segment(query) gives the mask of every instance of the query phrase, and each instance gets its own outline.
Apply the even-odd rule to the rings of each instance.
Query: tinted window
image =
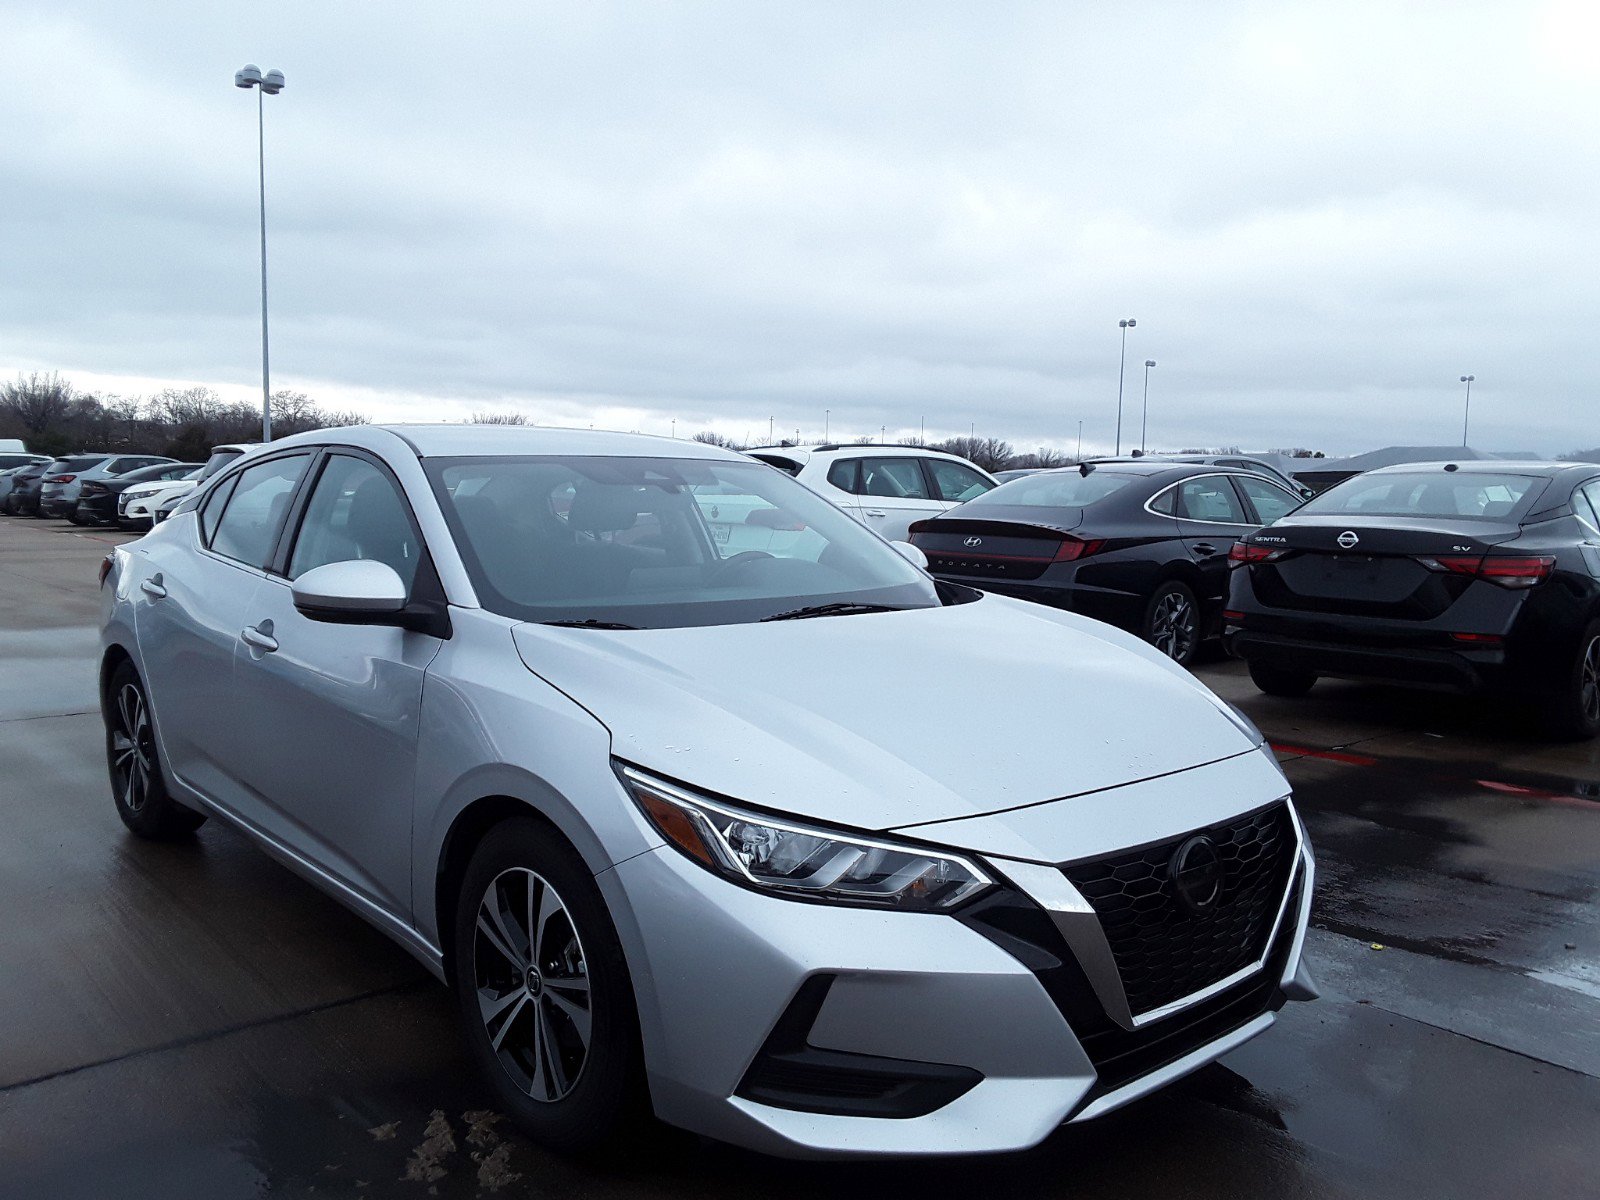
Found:
[[[799,462],[781,455],[755,454],[753,457],[762,462],[779,469],[791,475],[797,475],[803,465]]]
[[[1024,476],[987,491],[970,502],[971,506],[1016,506],[1049,508],[1086,507],[1128,486],[1137,476],[1113,474],[1099,468],[1083,475],[1075,468]]]
[[[927,459],[927,464],[931,471],[938,499],[947,501],[966,502],[990,490],[995,486],[973,469],[962,464],[938,459]]]
[[[309,454],[296,454],[263,462],[242,471],[218,518],[210,547],[218,553],[251,566],[265,568],[270,558],[278,529],[286,512],[294,488],[309,461]]]
[[[884,459],[864,459],[861,464],[861,494],[885,498],[930,499],[919,462],[914,458],[888,458]]]
[[[859,490],[859,459],[850,458],[837,461],[830,467],[827,476],[828,483],[839,490],[853,494]]]
[[[1301,511],[1309,514],[1447,517],[1483,520],[1511,520],[1541,481],[1534,477],[1498,473],[1430,471],[1364,475],[1342,482],[1308,501]]]
[[[105,456],[81,456],[58,459],[50,463],[47,469],[46,474],[54,474],[85,471],[103,461]]]
[[[1183,481],[1178,486],[1177,515],[1192,520],[1231,524],[1246,524],[1250,522],[1227,476],[1205,476]]]
[[[1169,516],[1175,515],[1177,488],[1169,487],[1160,493],[1149,502],[1149,507],[1152,511]]]
[[[219,449],[212,453],[204,465],[202,478],[207,479],[215,475],[225,466],[244,452],[236,449]]]
[[[1300,503],[1299,498],[1266,481],[1240,475],[1233,480],[1245,494],[1255,510],[1258,517],[1263,524],[1270,523],[1298,507]]]
[[[638,627],[697,626],[748,622],[814,604],[859,603],[907,607],[934,607],[940,602],[931,582],[856,520],[784,474],[750,462],[606,457],[527,456],[491,459],[429,459],[424,462],[480,600],[489,610],[524,621],[612,621]]]
[[[1600,506],[1596,503],[1600,498],[1600,481],[1595,481],[1584,485],[1576,490],[1573,495],[1573,507],[1580,519],[1587,523],[1594,532],[1600,535]]]
[[[330,456],[316,483],[299,530],[289,569],[291,580],[312,568],[334,562],[364,560],[383,562],[396,570],[409,593],[419,561],[420,547],[406,503],[389,477],[368,461],[345,455]]]

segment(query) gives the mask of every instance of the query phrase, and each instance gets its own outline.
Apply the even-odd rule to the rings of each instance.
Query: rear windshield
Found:
[[[1340,516],[1349,515],[1445,517],[1475,520],[1507,520],[1516,517],[1526,497],[1544,482],[1541,478],[1497,473],[1428,471],[1424,472],[1358,476],[1333,487],[1308,501],[1296,514]]]
[[[57,459],[50,464],[47,473],[53,474],[71,471],[80,471],[93,466],[104,460],[106,456],[99,455]]]
[[[992,506],[1059,508],[1087,507],[1127,486],[1136,476],[1109,474],[1102,470],[1094,470],[1085,475],[1073,468],[1056,471],[1050,471],[1009,481],[967,502],[965,507]]]

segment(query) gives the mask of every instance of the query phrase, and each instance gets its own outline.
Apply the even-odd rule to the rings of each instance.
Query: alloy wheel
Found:
[[[499,873],[484,892],[475,924],[473,967],[480,1016],[492,1050],[517,1087],[536,1101],[551,1103],[565,1098],[577,1084],[588,1058],[592,1034],[591,987],[583,947],[569,910],[556,889],[533,870],[514,868]]]
[[[1196,637],[1195,607],[1184,594],[1174,591],[1166,594],[1159,600],[1151,621],[1151,642],[1170,658],[1182,661],[1192,651]]]
[[[117,796],[126,810],[132,814],[142,811],[149,797],[155,752],[153,732],[146,703],[138,686],[132,683],[125,683],[116,696],[115,721],[111,739],[112,766]]]
[[[1584,717],[1591,724],[1600,723],[1600,636],[1591,639],[1585,649],[1581,670],[1579,700]]]

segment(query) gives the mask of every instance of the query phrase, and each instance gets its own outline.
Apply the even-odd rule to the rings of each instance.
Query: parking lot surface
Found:
[[[1235,664],[1213,658],[1198,669],[1208,684],[1247,710],[1278,748],[1318,853],[1319,885],[1307,955],[1325,993],[1319,1003],[1289,1005],[1272,1031],[1175,1087],[1096,1122],[1061,1130],[1035,1151],[1005,1158],[853,1164],[785,1164],[657,1129],[605,1161],[566,1161],[533,1148],[499,1120],[456,1039],[446,994],[404,952],[213,820],[189,846],[141,844],[122,831],[108,796],[94,674],[98,560],[121,535],[76,530],[56,522],[0,518],[0,1197],[488,1196],[693,1197],[950,1194],[1068,1197],[1571,1197],[1600,1195],[1600,745],[1548,745],[1518,731],[1501,704],[1324,682],[1304,701],[1262,698]]]

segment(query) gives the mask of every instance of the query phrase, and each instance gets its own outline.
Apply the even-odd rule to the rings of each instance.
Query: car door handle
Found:
[[[1207,542],[1194,543],[1192,547],[1193,552],[1198,555],[1204,557],[1214,556],[1218,552],[1217,548],[1214,544]]]
[[[886,512],[882,510],[869,509],[865,511],[865,515],[875,517],[883,517],[888,516]]]
[[[279,642],[271,635],[273,627],[271,620],[265,620],[255,627],[247,627],[241,631],[241,637],[249,645],[268,653],[275,651],[279,648]]]
[[[153,598],[157,599],[164,598],[167,594],[167,590],[163,585],[162,576],[158,574],[141,582],[140,586],[142,591]]]

